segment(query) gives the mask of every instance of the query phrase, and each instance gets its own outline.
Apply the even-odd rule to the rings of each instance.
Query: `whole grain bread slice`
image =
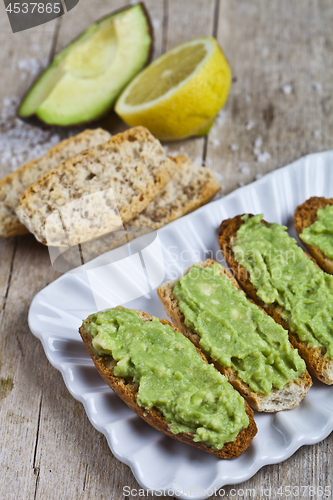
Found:
[[[90,147],[94,147],[108,141],[111,136],[108,132],[100,128],[93,130],[87,130],[73,137],[64,140],[52,148],[43,156],[33,160],[25,164],[15,171],[9,174],[0,181],[0,236],[5,237],[9,237],[27,233],[28,229],[20,222],[15,211],[24,192],[33,184],[39,180],[42,176],[61,163],[66,160]]]
[[[106,143],[86,150],[59,165],[45,175],[24,193],[16,212],[20,220],[41,243],[54,246],[63,246],[74,245],[91,240],[118,228],[139,214],[159,193],[171,178],[176,169],[176,164],[166,156],[165,152],[159,141],[144,127],[135,127],[113,137]]]
[[[184,155],[179,155],[172,159],[177,164],[177,170],[172,178],[158,196],[136,217],[127,224],[131,226],[149,227],[153,229],[158,229],[174,220],[191,212],[208,202],[219,190],[220,186],[215,177],[214,173],[211,169],[197,165]]]
[[[212,170],[195,164],[186,156],[180,155],[172,159],[176,165],[176,171],[171,179],[153,201],[149,203],[145,210],[132,220],[124,225],[124,231],[117,231],[85,243],[81,247],[81,253],[82,259],[85,263],[107,251],[111,250],[161,227],[207,203],[216,193],[220,188]],[[76,247],[71,247],[63,254],[63,258],[76,267],[81,264],[80,253]]]
[[[231,242],[232,238],[236,237],[237,232],[243,222],[241,218],[242,214],[233,218],[224,220],[220,225],[218,237],[219,246],[230,269],[240,285],[249,297],[258,305],[262,308],[289,332],[289,339],[294,348],[297,348],[300,355],[304,360],[307,366],[308,371],[322,382],[329,385],[333,384],[333,360],[325,356],[325,348],[311,347],[305,342],[301,341],[296,332],[291,330],[289,322],[282,317],[283,312],[283,308],[276,303],[270,304],[265,304],[257,295],[256,291],[249,278],[249,273],[236,259],[233,251]],[[262,223],[267,224],[263,219]],[[311,257],[305,254],[309,259]]]
[[[179,307],[177,298],[173,294],[174,287],[177,280],[173,280],[165,283],[158,288],[157,292],[167,314],[184,335],[191,340],[195,346],[203,351],[209,362],[213,361],[215,368],[225,375],[233,386],[244,398],[253,409],[262,412],[276,412],[296,407],[308,392],[312,384],[311,378],[307,371],[295,380],[289,381],[281,390],[273,388],[270,395],[266,395],[254,392],[246,383],[239,378],[235,369],[231,367],[223,367],[216,361],[210,359],[209,354],[205,352],[200,344],[200,337],[197,333],[186,326],[184,322],[184,316]],[[219,272],[230,280],[237,289],[241,290],[236,280],[226,268],[222,267]],[[196,263],[195,266],[202,267],[210,267],[217,262],[208,258],[205,262]],[[189,272],[192,266],[185,271],[185,273]]]
[[[246,450],[257,432],[257,428],[253,416],[253,410],[245,403],[245,409],[249,419],[249,424],[247,428],[242,430],[233,442],[225,443],[221,450],[216,451],[202,443],[193,441],[193,436],[189,433],[173,434],[169,429],[168,424],[163,414],[157,408],[146,409],[138,405],[137,400],[138,384],[134,383],[132,379],[119,378],[114,375],[114,368],[117,362],[109,355],[98,356],[92,346],[92,337],[89,328],[89,321],[88,324],[83,324],[79,330],[84,343],[98,371],[104,380],[119,397],[139,416],[150,425],[164,434],[172,438],[191,445],[202,450],[213,454],[220,458],[225,458],[229,459],[238,457]],[[144,312],[136,311],[143,321],[151,321],[152,317]],[[166,320],[160,320],[162,324],[169,324],[176,332],[177,328]],[[197,349],[203,360],[207,363],[205,356]]]
[[[296,208],[294,216],[294,226],[299,237],[305,228],[311,226],[317,219],[317,212],[319,208],[324,208],[328,205],[333,205],[333,198],[328,199],[323,197],[311,197]],[[305,246],[321,268],[328,273],[333,274],[333,260],[325,256],[325,254],[317,247],[309,245],[302,241]]]

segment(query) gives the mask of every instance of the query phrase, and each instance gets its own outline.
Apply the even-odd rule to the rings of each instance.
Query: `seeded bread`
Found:
[[[300,340],[297,334],[290,329],[289,322],[282,317],[283,312],[283,308],[276,303],[270,304],[266,304],[258,297],[255,289],[249,279],[249,274],[245,268],[237,262],[231,244],[232,238],[236,237],[237,232],[243,222],[241,219],[242,214],[231,219],[224,220],[220,226],[218,239],[220,248],[229,267],[240,285],[254,302],[265,310],[275,321],[283,326],[289,333],[289,339],[294,348],[297,348],[300,355],[304,360],[310,373],[323,382],[329,385],[333,384],[333,360],[324,356],[325,352],[324,348],[309,347],[307,343]],[[267,224],[263,219],[262,223]],[[308,258],[312,258],[306,254]]]
[[[5,237],[14,236],[27,233],[28,229],[19,221],[15,211],[24,192],[33,184],[38,181],[41,177],[59,164],[86,149],[103,143],[109,140],[111,136],[107,131],[99,128],[95,130],[87,130],[75,136],[61,142],[52,148],[43,156],[27,163],[14,172],[8,175],[0,181],[0,236]]]
[[[199,349],[203,350],[209,362],[213,361],[215,368],[225,375],[233,386],[245,399],[252,408],[261,412],[276,412],[296,407],[308,392],[312,384],[311,378],[307,371],[296,380],[290,381],[280,390],[273,388],[270,395],[266,395],[254,392],[248,385],[239,378],[235,369],[231,367],[223,367],[216,361],[211,360],[200,344],[200,336],[193,330],[185,326],[184,321],[184,316],[179,307],[177,298],[172,293],[177,280],[173,280],[165,283],[158,288],[157,292],[160,299],[167,314],[184,335],[191,340],[194,345]],[[230,279],[237,289],[241,290],[237,282],[228,270],[222,267],[220,273]],[[211,267],[216,261],[208,259],[204,262],[196,263],[195,266],[202,267]],[[191,267],[185,271],[190,272]]]
[[[179,155],[173,159],[178,167],[175,174],[162,191],[152,202],[150,202],[146,209],[142,212],[129,223],[130,226],[150,227],[155,230],[169,223],[178,218],[187,214],[208,202],[219,190],[220,186],[216,179],[212,170],[195,164],[187,156]]]
[[[136,127],[112,137],[107,143],[88,149],[59,165],[44,176],[24,193],[16,212],[20,220],[35,236],[43,244],[55,246],[75,245],[93,239],[116,229],[142,212],[164,187],[171,178],[176,169],[176,164],[166,156],[165,152],[159,141],[152,136],[148,130],[143,127]]]
[[[126,224],[124,230],[116,232],[86,243],[82,245],[82,261],[87,262],[103,253],[116,248],[138,237],[157,229],[170,222],[192,211],[206,203],[213,197],[220,188],[212,170],[197,165],[185,156],[180,155],[173,159],[176,164],[177,169],[174,175],[161,192],[147,207],[142,213]],[[80,254],[76,246],[71,252],[71,248],[63,254],[63,258],[76,267],[81,264]]]
[[[319,208],[324,208],[328,205],[333,205],[333,199],[329,199],[322,197],[312,197],[296,208],[294,219],[294,223],[296,231],[299,237],[305,228],[313,224],[317,219],[317,212]],[[328,273],[333,274],[333,260],[325,256],[323,252],[317,247],[302,242],[321,268]]]
[[[191,445],[202,450],[213,454],[220,458],[235,458],[242,454],[248,447],[257,432],[257,428],[253,416],[253,412],[245,401],[245,407],[250,423],[246,429],[241,430],[236,439],[232,442],[224,444],[223,448],[218,452],[199,442],[194,442],[191,433],[174,434],[169,430],[167,422],[161,412],[157,408],[145,409],[137,404],[136,400],[138,389],[138,385],[131,379],[127,379],[116,377],[114,373],[115,360],[109,355],[100,356],[96,354],[92,346],[92,337],[89,329],[89,325],[83,326],[79,330],[86,347],[99,373],[105,381],[111,388],[133,411],[154,428],[172,438]],[[136,311],[144,321],[151,321],[152,317],[143,312]],[[166,320],[160,320],[162,324],[169,324],[176,332],[177,328]],[[207,361],[203,354],[197,350],[205,362]]]

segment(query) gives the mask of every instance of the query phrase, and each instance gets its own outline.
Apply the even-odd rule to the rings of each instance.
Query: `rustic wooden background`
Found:
[[[226,193],[305,154],[333,148],[333,118],[332,107],[333,85],[333,6],[331,0],[145,0],[155,27],[155,56],[188,39],[203,35],[215,35],[224,49],[233,69],[233,85],[227,105],[207,139],[200,138],[170,145],[170,149],[185,151],[198,160],[203,160],[223,175],[223,188]],[[40,342],[30,333],[27,323],[28,308],[34,295],[59,275],[51,266],[46,248],[36,242],[32,236],[0,240],[0,305],[1,309],[0,360],[0,393],[1,465],[0,498],[4,500],[39,499],[121,499],[123,485],[139,488],[129,468],[112,456],[104,437],[90,425],[81,404],[70,396],[59,373],[48,363]],[[92,21],[128,3],[124,0],[81,0],[78,6],[65,16],[43,26],[13,35],[2,2],[0,2],[0,65],[1,69],[0,106],[4,98],[23,95],[30,81],[19,79],[20,71],[10,62],[29,57],[32,44],[39,44],[43,57],[50,58]],[[332,487],[331,466],[331,450],[333,442],[332,435],[319,444],[302,448],[284,463],[265,467],[247,482],[239,486],[244,492],[236,496],[232,486],[225,488],[225,498],[268,498],[260,494],[260,488],[272,486],[272,498],[288,498],[277,494],[280,485]],[[110,126],[114,132],[125,126],[112,117],[103,123]],[[302,498],[318,498],[321,496],[307,494]],[[255,494],[245,491],[250,488],[255,488]]]

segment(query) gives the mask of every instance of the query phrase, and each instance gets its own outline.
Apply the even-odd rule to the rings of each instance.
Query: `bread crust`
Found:
[[[239,378],[235,369],[231,367],[226,368],[220,365],[217,361],[211,360],[208,354],[204,351],[200,345],[200,336],[192,330],[185,326],[183,313],[179,310],[178,301],[173,294],[173,289],[177,280],[167,282],[158,288],[157,293],[168,315],[174,323],[187,338],[192,341],[197,348],[203,351],[208,360],[213,362],[216,369],[226,376],[235,389],[239,392],[253,409],[262,412],[276,412],[296,407],[308,392],[312,384],[311,378],[307,371],[297,379],[289,382],[280,390],[273,388],[270,395],[266,395],[254,392],[249,386]],[[230,279],[235,287],[242,291],[234,277],[226,268],[222,267],[220,273]],[[210,267],[217,262],[208,258],[205,262],[196,263],[195,266],[204,267]],[[185,271],[185,275],[191,268],[192,266]],[[261,308],[265,314],[265,310]]]
[[[111,356],[100,356],[95,353],[92,346],[92,338],[90,333],[82,325],[79,331],[84,343],[99,373],[105,381],[110,387],[129,407],[134,412],[150,425],[164,434],[172,438],[188,444],[207,452],[213,454],[219,458],[228,459],[235,458],[242,454],[248,447],[257,432],[257,428],[253,416],[253,412],[245,400],[245,409],[249,419],[249,426],[245,429],[241,430],[234,441],[229,443],[225,443],[222,449],[217,451],[210,448],[202,443],[193,441],[193,437],[190,433],[174,434],[169,430],[166,420],[162,413],[157,408],[146,409],[138,405],[136,401],[138,389],[138,386],[130,379],[119,378],[114,375],[114,367],[116,363]],[[144,312],[136,311],[144,321],[151,321],[153,317]],[[178,329],[164,318],[160,323],[170,325],[175,332]],[[200,350],[196,349],[206,364],[207,360]]]
[[[294,216],[294,226],[299,237],[305,228],[311,226],[317,219],[317,212],[319,208],[324,208],[328,205],[333,205],[333,198],[315,197],[311,197],[296,208]],[[333,274],[333,260],[325,256],[325,254],[317,247],[307,244],[301,240],[302,243],[314,258],[320,267],[329,274]]]
[[[275,304],[266,304],[258,297],[255,289],[249,279],[249,274],[245,268],[237,262],[231,244],[231,239],[236,236],[238,230],[244,221],[241,220],[242,214],[233,218],[224,220],[221,224],[219,229],[218,238],[219,245],[225,259],[232,273],[248,296],[258,305],[268,313],[275,321],[283,326],[289,332],[289,339],[294,348],[297,348],[300,355],[304,360],[310,373],[327,385],[333,384],[333,360],[324,356],[326,350],[323,348],[317,348],[311,347],[305,342],[300,340],[297,334],[290,330],[290,326],[288,321],[282,318],[283,308]],[[267,224],[263,219],[262,223]],[[250,217],[254,216],[250,213]],[[308,258],[312,258],[306,254]]]

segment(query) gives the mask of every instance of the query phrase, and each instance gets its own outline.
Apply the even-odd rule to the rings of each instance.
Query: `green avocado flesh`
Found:
[[[139,4],[113,14],[90,26],[74,41],[56,56],[52,63],[42,74],[29,91],[22,102],[18,113],[20,117],[28,117],[35,114],[44,122],[55,125],[66,126],[89,121],[100,116],[111,107],[122,90],[145,65],[148,60],[152,43],[149,22],[142,6]]]
[[[267,224],[262,223],[263,214],[252,217],[243,216],[243,223],[237,233],[237,237],[233,243],[233,249],[237,261],[248,270],[251,282],[256,290],[258,296],[266,304],[277,304],[283,308],[282,317],[288,321],[291,331],[296,333],[300,339],[312,347],[326,348],[325,356],[333,358],[333,276],[327,274],[318,268],[311,259],[309,259],[293,238],[288,235],[286,228],[275,223]]]
[[[308,245],[314,246],[321,250],[326,257],[333,259],[333,205],[328,205],[324,208],[319,208],[317,212],[317,220],[313,224],[308,227],[304,229],[300,236],[301,240]]]
[[[191,433],[195,442],[202,442],[215,450],[220,450],[226,442],[233,441],[241,430],[249,426],[249,420],[245,411],[244,401],[223,376],[212,365],[206,364],[191,342],[179,332],[174,330],[168,325],[164,325],[155,317],[150,321],[143,321],[135,311],[120,307],[91,315],[85,323],[93,337],[92,345],[98,355],[111,355],[117,362],[114,371],[115,376],[123,378],[129,377],[139,384],[137,402],[142,407],[148,409],[155,407],[162,412],[172,433]]]
[[[202,268],[195,266],[176,283],[173,293],[178,300],[179,307],[185,318],[185,325],[195,331],[200,337],[200,345],[210,357],[224,367],[231,367],[235,369],[239,378],[245,382],[255,392],[266,394],[270,394],[273,387],[280,389],[289,381],[297,378],[305,372],[305,364],[298,354],[297,350],[293,349],[288,339],[288,333],[269,316],[246,298],[245,294],[234,286],[230,279],[220,273],[222,266],[216,263],[210,267]]]

